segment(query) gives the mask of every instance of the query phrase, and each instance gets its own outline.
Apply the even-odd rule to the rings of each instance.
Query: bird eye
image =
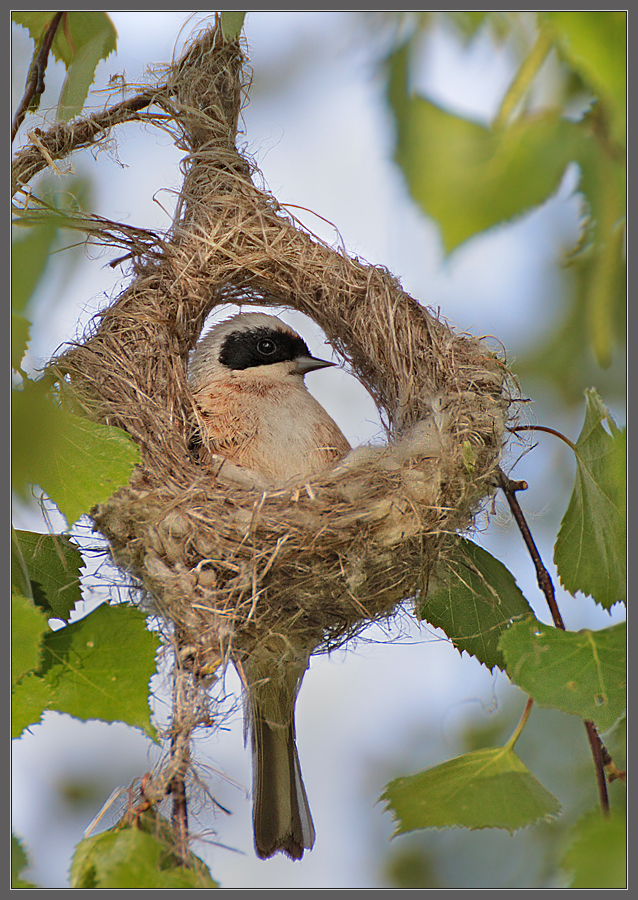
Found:
[[[258,351],[263,355],[268,356],[275,352],[276,348],[276,345],[274,341],[270,339],[265,338],[258,341],[257,346]]]

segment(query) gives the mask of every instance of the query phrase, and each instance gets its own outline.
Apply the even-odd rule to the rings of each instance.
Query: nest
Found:
[[[183,186],[172,231],[154,246],[130,244],[134,277],[129,287],[99,316],[90,333],[55,361],[55,367],[91,417],[125,429],[141,448],[142,461],[128,484],[91,512],[95,526],[108,539],[116,563],[137,580],[155,609],[170,625],[194,672],[211,672],[223,661],[257,652],[259,646],[332,648],[351,637],[373,620],[391,615],[397,605],[421,589],[447,535],[470,528],[483,499],[492,492],[502,450],[509,403],[507,368],[497,355],[478,339],[457,333],[405,293],[388,270],[362,263],[310,236],[257,182],[259,172],[236,147],[237,123],[247,82],[246,63],[238,43],[225,41],[218,26],[199,34],[153,95],[155,105],[172,118],[175,140],[185,152]],[[306,484],[265,491],[234,467],[201,465],[191,451],[199,415],[186,382],[186,362],[210,311],[224,304],[292,307],[319,324],[344,366],[367,388],[378,406],[388,439],[384,446],[356,448],[338,467]]]

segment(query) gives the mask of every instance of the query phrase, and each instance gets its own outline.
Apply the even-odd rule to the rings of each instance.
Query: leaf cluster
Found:
[[[491,668],[498,666],[540,706],[556,709],[594,723],[600,732],[608,732],[622,719],[626,706],[626,623],[595,631],[568,632],[539,622],[508,569],[473,542],[461,537],[454,539],[416,603],[419,616],[444,630],[455,646]],[[607,609],[626,598],[625,508],[623,488],[625,437],[596,393],[592,389],[586,393],[586,415],[581,434],[573,447],[578,462],[574,489],[555,544],[555,561],[561,581],[568,591],[588,595]],[[559,814],[562,804],[538,782],[513,751],[521,725],[505,746],[476,750],[418,774],[392,781],[381,796],[397,822],[396,835],[420,828],[460,826],[476,829],[488,827],[516,830]]]
[[[81,720],[97,719],[108,722],[119,721],[141,729],[151,738],[156,737],[150,718],[148,699],[149,680],[155,671],[155,659],[159,644],[157,635],[147,629],[145,613],[127,604],[112,606],[104,603],[78,621],[68,622],[80,592],[80,569],[78,548],[63,535],[40,535],[29,532],[15,532],[13,570],[17,576],[12,586],[12,670],[13,692],[12,737],[18,737],[29,727],[38,723],[46,710],[68,713]],[[67,624],[52,631],[48,619],[64,619]],[[27,586],[32,596],[20,594],[20,585]]]

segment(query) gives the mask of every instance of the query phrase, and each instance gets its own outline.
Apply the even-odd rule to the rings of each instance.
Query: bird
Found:
[[[305,374],[334,364],[313,356],[302,337],[278,317],[258,312],[240,313],[217,324],[199,340],[188,364],[188,381],[198,412],[201,447],[207,452],[258,474],[268,486],[295,485],[336,465],[352,449],[347,439],[321,404],[309,393],[304,382]],[[314,845],[315,831],[299,762],[295,731],[295,704],[301,683],[316,645],[302,646],[298,640],[271,636],[234,661],[246,691],[245,710],[247,729],[251,737],[253,765],[253,831],[256,854],[264,860],[281,851],[295,861]]]

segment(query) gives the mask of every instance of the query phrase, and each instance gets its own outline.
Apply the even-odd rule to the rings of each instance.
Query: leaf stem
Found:
[[[520,736],[529,718],[534,702],[533,697],[528,697],[525,709],[517,726],[506,745],[506,749],[512,749]]]
[[[571,448],[575,452],[577,452],[577,447],[570,439],[560,432],[548,426],[528,425],[521,425],[507,429],[512,433],[518,433],[522,431],[542,431],[553,435],[559,438]]]
[[[25,117],[28,110],[36,100],[36,107],[45,88],[45,74],[49,53],[59,25],[66,12],[56,12],[43,35],[41,43],[34,56],[28,72],[24,94],[14,117],[12,128],[11,140],[13,141]]]
[[[532,48],[523,61],[508,89],[502,101],[493,125],[494,132],[504,129],[516,107],[531,84],[546,58],[553,45],[553,35],[548,26],[542,25],[539,29],[538,35]]]
[[[505,495],[536,569],[538,583],[546,598],[555,626],[565,631],[565,626],[556,602],[554,588],[550,575],[543,563],[515,494],[516,490],[522,489],[527,483],[512,481],[499,469],[500,485]],[[609,755],[600,738],[593,722],[585,719],[584,723],[594,762],[601,809],[604,816],[609,815],[609,800],[604,767],[606,759]],[[517,738],[523,728],[520,724],[514,734]]]

